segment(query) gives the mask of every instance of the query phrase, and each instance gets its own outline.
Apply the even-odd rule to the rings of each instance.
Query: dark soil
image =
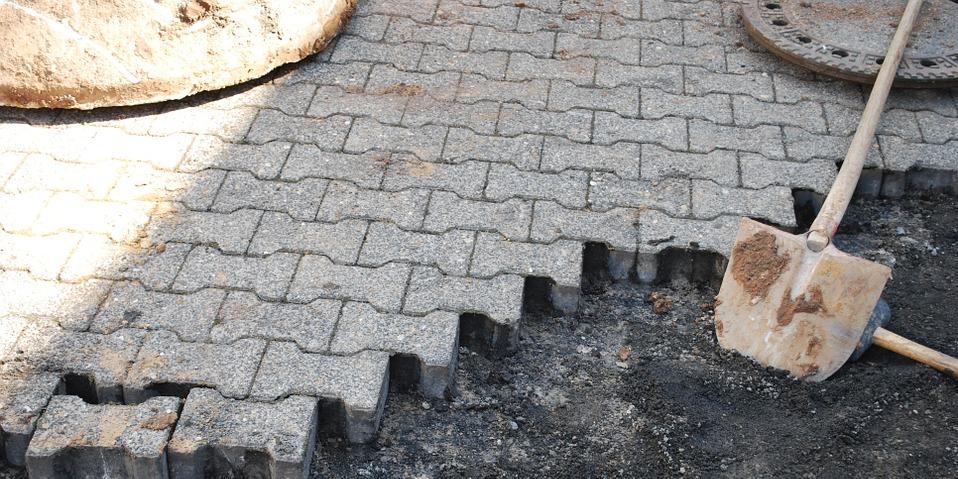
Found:
[[[323,441],[314,461],[313,477],[353,478],[512,477],[958,477],[958,382],[923,366],[876,347],[823,383],[801,383],[717,347],[709,304],[716,292],[708,287],[676,283],[649,288],[631,284],[608,285],[603,292],[587,296],[578,317],[563,317],[541,311],[531,313],[522,326],[520,351],[506,358],[492,359],[462,348],[455,395],[448,401],[424,399],[414,393],[391,390],[379,439],[371,445],[353,446],[332,440]],[[893,265],[895,276],[884,293],[893,310],[890,330],[951,354],[958,354],[958,200],[952,197],[916,198],[856,202],[843,224],[840,245],[848,252]],[[651,291],[664,294],[674,303],[657,315],[647,300]],[[0,467],[0,479],[18,474]]]

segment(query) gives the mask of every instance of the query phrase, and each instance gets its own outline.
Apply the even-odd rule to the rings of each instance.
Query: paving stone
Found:
[[[0,231],[0,269],[25,271],[37,279],[56,280],[71,253],[80,240],[80,235],[70,234],[64,234],[40,237],[11,234]]]
[[[649,208],[662,210],[674,215],[681,216],[689,212],[690,185],[688,179],[676,179],[670,178],[656,181],[619,179],[615,174],[604,173],[595,173],[590,184],[589,201],[593,207],[602,210],[618,207],[643,208]]]
[[[590,58],[608,58],[624,64],[633,65],[639,65],[641,60],[640,47],[640,42],[627,38],[613,40],[590,38],[586,38],[573,34],[559,33],[556,39],[556,57],[563,59],[579,57]]]
[[[657,143],[674,150],[685,150],[688,146],[688,131],[685,119],[670,117],[657,120],[651,120],[623,118],[612,112],[595,112],[595,125],[594,142],[598,144],[610,144],[620,141],[627,141],[641,143]]]
[[[257,109],[248,107],[225,110],[210,108],[178,106],[170,108],[157,116],[150,129],[150,135],[159,136],[174,135],[180,133],[188,133],[200,135],[213,135],[227,141],[238,142],[244,138],[257,113]],[[176,158],[172,155],[164,155],[163,162],[170,169],[175,168],[181,158]],[[91,154],[100,155],[102,150],[90,147]],[[161,164],[156,166],[161,167],[165,165]]]
[[[150,213],[154,206],[152,203],[140,201],[112,202],[85,199],[73,193],[56,193],[49,199],[31,231],[35,235],[46,235],[63,232],[97,233],[107,235],[116,241],[125,242],[136,241],[149,220]]]
[[[749,127],[765,124],[795,126],[816,133],[826,133],[826,126],[824,112],[820,104],[812,102],[803,102],[792,105],[761,102],[751,97],[745,96],[734,96],[733,101],[733,106],[736,124]]]
[[[341,36],[338,41],[336,47],[333,51],[331,61],[341,63],[357,61],[390,64],[400,69],[415,69],[423,53],[423,45],[418,43],[388,44],[369,42],[356,36]]]
[[[581,283],[582,261],[582,244],[576,241],[558,240],[550,244],[525,243],[505,240],[500,235],[492,233],[479,233],[470,269],[470,275],[477,277],[493,277],[503,273],[510,273],[525,276],[548,277],[560,286],[579,288]]]
[[[495,164],[491,166],[485,190],[486,198],[497,201],[502,201],[512,198],[541,199],[552,200],[569,207],[585,207],[587,198],[589,177],[588,173],[574,170],[569,170],[559,173],[546,173],[522,171],[510,165]]]
[[[744,128],[719,125],[701,120],[689,120],[689,132],[690,150],[694,152],[707,153],[717,149],[726,149],[736,151],[748,151],[760,153],[769,158],[780,159],[785,158],[781,127],[769,125],[764,125],[752,128]]]
[[[66,328],[77,330],[85,329],[101,301],[105,297],[110,286],[110,282],[98,280],[90,280],[74,284],[36,279],[23,271],[0,271],[0,289],[4,294],[0,296],[0,317],[8,315],[18,315],[30,317],[42,317],[54,319]]]
[[[837,162],[844,158],[851,143],[851,137],[845,137],[813,134],[800,128],[786,127],[784,131],[785,144],[788,159],[804,161],[814,158],[830,159]],[[873,168],[882,166],[882,156],[876,139],[866,157],[865,168]]]
[[[0,188],[2,188],[5,183],[18,168],[25,158],[31,155],[26,153],[14,152],[0,152]],[[546,84],[546,89],[549,87]]]
[[[193,245],[169,243],[151,248],[143,248],[116,243],[102,236],[86,236],[80,241],[60,273],[60,279],[67,282],[76,283],[93,278],[115,280],[137,280],[151,289],[164,290],[169,288]]]
[[[317,220],[329,222],[338,222],[344,219],[365,219],[392,222],[405,229],[418,229],[422,223],[430,192],[422,189],[410,189],[394,192],[388,192],[362,189],[348,183],[335,181],[331,183],[321,205]]]
[[[693,20],[718,25],[722,23],[721,9],[716,2],[704,0],[692,3],[664,0],[644,0],[642,3],[642,18],[647,20],[656,21],[666,19],[670,19]]]
[[[830,104],[839,104],[847,107],[863,109],[865,101],[861,86],[854,83],[834,80],[830,81],[812,80],[785,74],[773,74],[777,102],[793,104],[808,100]]]
[[[678,64],[705,68],[711,71],[725,72],[725,53],[723,47],[716,45],[694,46],[680,46],[667,44],[653,40],[642,40],[642,65],[647,66],[673,65]]]
[[[45,372],[84,377],[90,380],[95,399],[99,404],[121,402],[123,398],[121,386],[142,342],[144,332],[136,329],[120,329],[108,335],[69,331],[47,321],[38,321],[31,324],[22,332],[15,348],[15,354],[3,365],[7,372],[28,375]]]
[[[223,396],[240,399],[248,395],[267,342],[257,339],[240,339],[228,345],[184,342],[178,339],[175,333],[168,331],[155,331],[147,334],[123,385],[125,401],[130,404],[140,403],[151,397],[185,391],[185,388],[206,387],[215,389]]]
[[[550,112],[527,109],[521,106],[512,104],[504,104],[501,111],[498,126],[499,133],[508,136],[514,136],[529,133],[562,136],[574,141],[585,142],[590,141],[592,126],[592,112],[580,109],[571,110],[566,112]]]
[[[176,206],[172,206],[161,214],[155,215],[147,230],[147,235],[153,243],[164,243],[170,241],[209,245],[228,253],[241,253],[245,252],[263,213],[254,209],[242,209],[231,213],[201,212],[190,211]]]
[[[439,0],[396,0],[388,2],[359,2],[355,14],[357,16],[362,16],[374,14],[381,14],[393,16],[406,17],[413,19],[419,22],[430,22],[435,14]]]
[[[87,404],[78,396],[53,396],[38,424],[26,454],[27,473],[32,477],[58,478],[93,477],[166,477],[168,472],[166,446],[177,420],[180,400],[173,397],[157,397],[135,406]]]
[[[499,103],[490,101],[483,101],[467,104],[439,100],[426,96],[418,96],[410,99],[405,111],[402,122],[403,126],[421,127],[427,125],[439,125],[468,128],[479,133],[488,134],[494,133],[496,124],[499,114]]]
[[[368,188],[376,188],[380,186],[385,169],[390,159],[390,154],[383,152],[371,152],[363,154],[352,154],[323,151],[314,145],[295,145],[292,150],[282,170],[280,177],[285,180],[298,181],[307,178],[319,178],[350,181],[361,187]]]
[[[458,340],[459,318],[455,313],[436,311],[421,317],[378,312],[369,304],[347,301],[331,345],[331,351],[336,354],[352,355],[367,350],[377,350],[393,354],[414,355],[418,361],[418,381],[421,392],[428,397],[442,398],[453,384],[458,354]]]
[[[216,137],[202,135],[196,137],[178,168],[182,172],[193,173],[210,168],[218,168],[227,170],[248,171],[258,178],[265,179],[275,178],[278,174],[292,147],[291,143],[275,141],[259,145],[238,144],[225,142]]]
[[[305,83],[330,86],[339,86],[343,88],[362,88],[368,79],[372,64],[360,62],[353,62],[341,64],[332,63],[325,59],[321,59],[320,55],[315,57],[302,60],[298,68],[276,78],[273,82],[288,84]]]
[[[325,256],[305,255],[300,263],[289,291],[288,300],[292,302],[305,303],[321,298],[360,301],[372,303],[376,308],[386,311],[400,311],[402,299],[410,269],[409,265],[390,263],[375,268],[356,266],[344,266],[335,264]]]
[[[684,27],[682,35],[682,44],[689,46],[719,45],[729,49],[745,48],[755,50],[762,49],[761,45],[750,36],[738,18],[739,10],[733,12],[734,18],[733,22],[728,22],[723,26],[717,26],[691,20],[682,22]],[[723,10],[727,10],[731,5],[723,4]],[[667,40],[656,39],[667,43]]]
[[[232,172],[227,175],[212,207],[213,211],[231,213],[247,208],[285,213],[299,220],[313,220],[317,214],[323,194],[329,182],[325,180],[307,178],[294,182],[270,180],[258,180],[251,174],[244,172]]]
[[[576,34],[583,37],[594,38],[599,35],[601,14],[582,11],[576,14],[563,14],[556,12],[542,11],[531,8],[520,9],[518,24],[516,30],[522,32],[535,32],[543,30],[567,32]]]
[[[79,151],[77,161],[96,163],[111,159],[123,161],[148,163],[158,168],[172,170],[180,163],[193,140],[193,135],[182,135],[170,134],[166,136],[151,136],[131,135],[121,130],[109,128],[100,128],[97,132],[92,141]]]
[[[693,180],[692,195],[692,210],[695,217],[702,218],[713,218],[721,215],[728,214],[762,218],[784,226],[795,226],[794,201],[790,188],[777,186],[771,186],[761,189],[749,189],[724,187],[707,180]]]
[[[958,140],[958,118],[953,118],[945,117],[933,112],[921,111],[916,113],[917,119],[919,123],[921,132],[925,140],[930,143],[944,143],[950,140]]]
[[[950,117],[954,117],[958,116],[958,107],[953,100],[948,100],[953,98],[948,89],[941,89],[927,88],[925,89],[895,89],[890,92],[887,101],[886,109],[890,110],[901,109],[915,111],[932,111],[941,115]],[[870,91],[866,90],[866,98]]]
[[[535,169],[539,163],[543,140],[542,136],[528,134],[515,136],[511,138],[505,137],[480,135],[466,129],[450,128],[442,156],[444,160],[455,163],[459,163],[473,159],[501,163],[507,163],[512,164],[521,169]]]
[[[493,51],[481,53],[473,52],[460,52],[448,49],[442,46],[434,45],[426,45],[420,62],[419,69],[424,72],[431,73],[446,71],[479,74],[492,79],[503,79],[506,73],[506,69],[509,62],[509,52]]]
[[[600,59],[596,66],[595,84],[601,87],[615,87],[623,85],[630,85],[655,88],[672,93],[679,94],[683,92],[683,75],[681,66],[667,65],[652,67],[648,66],[624,65],[612,60]]]
[[[475,234],[473,232],[452,230],[442,234],[430,234],[404,231],[390,223],[371,223],[360,254],[358,265],[378,267],[392,261],[405,262],[423,265],[435,265],[446,274],[466,275],[470,257],[472,253]]]
[[[25,466],[25,454],[39,418],[61,382],[60,374],[51,373],[38,373],[20,374],[0,369],[0,444],[3,448],[1,456],[10,464],[20,467]]]
[[[639,108],[639,91],[638,87],[625,86],[613,88],[594,88],[578,87],[570,82],[560,81],[553,81],[549,97],[549,110],[566,111],[575,108],[583,108],[595,110],[613,110],[622,116],[638,116]]]
[[[212,289],[201,290],[191,294],[173,294],[151,291],[136,283],[123,282],[114,286],[90,326],[90,331],[109,335],[118,329],[131,328],[151,330],[159,329],[173,331],[181,340],[192,342],[206,340],[226,292],[222,290]]]
[[[506,5],[495,7],[475,7],[462,4],[455,0],[440,0],[436,16],[436,22],[444,24],[455,24],[459,23],[473,25],[495,27],[500,30],[510,30],[515,26],[518,20],[519,9],[513,5]]]
[[[608,146],[577,143],[558,137],[546,137],[542,152],[540,170],[548,172],[560,172],[570,168],[613,172],[624,178],[638,178],[640,174],[641,162],[641,152],[640,145],[636,143],[620,142]]]
[[[120,177],[109,193],[108,199],[114,201],[181,202],[188,208],[196,210],[208,210],[212,203],[227,173],[222,170],[206,170],[195,173],[186,173],[158,170],[147,164],[130,164]]]
[[[642,148],[642,154],[641,177],[649,180],[657,180],[665,178],[693,178],[710,179],[721,185],[735,186],[738,184],[738,161],[734,152],[726,150],[715,150],[707,154],[676,152],[651,144],[644,144]]]
[[[427,232],[442,233],[454,228],[460,229],[498,232],[508,238],[518,240],[527,238],[532,212],[532,201],[513,199],[498,203],[463,199],[453,193],[435,192],[432,196],[423,227]]]
[[[393,90],[410,90],[420,92],[425,95],[444,100],[451,100],[455,97],[461,74],[455,71],[443,71],[431,73],[403,71],[388,65],[375,65],[371,71],[366,91],[377,94],[383,94]]]
[[[909,141],[922,142],[922,135],[915,112],[904,110],[884,110],[876,130],[876,135],[897,136]],[[824,109],[826,118],[828,122],[828,134],[853,137],[858,127],[862,113],[861,109],[846,107],[836,103],[824,103]]]
[[[264,357],[253,388],[253,398],[270,401],[290,395],[306,395],[319,397],[321,401],[320,411],[321,423],[329,423],[352,443],[368,442],[374,438],[378,430],[384,407],[388,386],[388,371],[389,355],[383,352],[365,351],[349,356],[337,356],[303,353],[294,344],[274,342],[270,344]]]
[[[485,315],[495,322],[515,326],[520,319],[522,303],[523,280],[520,276],[507,274],[488,279],[482,279],[444,275],[438,269],[427,267],[418,267],[413,270],[403,312],[407,314],[422,315],[438,310],[465,313],[471,312]]]
[[[481,0],[477,2],[474,0],[467,0],[462,3],[477,4],[490,7],[505,5],[514,5],[521,10],[534,9],[546,12],[557,12],[561,11],[561,0],[531,0],[523,2],[523,5],[515,5],[514,0]]]
[[[291,116],[275,110],[262,110],[256,117],[245,139],[251,143],[260,144],[275,141],[315,144],[333,150],[340,149],[344,143],[352,121],[350,117],[339,115],[322,118]]]
[[[28,323],[27,319],[16,316],[4,316],[0,321],[0,363],[4,362],[13,351],[13,348],[20,334],[26,327]]]
[[[319,299],[306,304],[298,304],[267,302],[261,300],[249,292],[233,291],[228,294],[217,316],[217,320],[213,326],[210,335],[213,343],[232,343],[243,338],[256,338],[283,341],[294,341],[302,350],[310,352],[322,352],[328,350],[330,340],[342,307],[342,302],[337,300]]]
[[[501,31],[494,28],[482,26],[476,26],[473,31],[469,46],[470,51],[480,52],[495,51],[524,52],[539,57],[550,57],[555,49],[556,39],[556,34],[548,31],[542,31],[527,33],[518,33]]]
[[[730,252],[739,226],[740,216],[722,216],[709,220],[678,218],[671,217],[664,213],[654,210],[644,211],[639,220],[639,253],[657,253],[668,248],[693,249],[711,251],[727,256]]]
[[[91,127],[73,128],[34,127],[26,123],[4,122],[0,124],[0,137],[4,137],[4,151],[9,152],[37,153],[46,154],[63,161],[76,161],[87,144],[91,143],[94,136],[99,129]]]
[[[958,170],[958,140],[954,140],[941,144],[931,144],[909,143],[896,137],[888,136],[880,136],[880,140],[882,151],[885,158],[884,167],[892,171],[907,171],[914,168],[929,169]]]
[[[407,152],[415,155],[423,161],[433,161],[439,158],[446,132],[446,128],[435,125],[429,125],[413,128],[400,127],[384,125],[369,119],[356,119],[350,132],[344,148],[347,153],[363,153],[370,150],[383,150]]]
[[[173,285],[173,289],[178,292],[191,292],[210,287],[227,288],[252,291],[264,299],[281,300],[285,295],[286,289],[292,277],[300,255],[285,253],[276,253],[267,257],[259,258],[225,255],[210,247],[200,246],[193,249],[188,256]]]
[[[409,99],[406,95],[367,93],[360,91],[347,90],[334,86],[319,87],[311,103],[307,114],[312,117],[327,118],[339,115],[346,115],[371,118],[381,123],[398,124],[402,118],[404,109]]]
[[[278,110],[288,115],[304,115],[316,89],[315,85],[303,83],[295,84],[272,84],[268,83],[237,91],[231,91],[215,100],[203,104],[203,107],[230,110],[242,107],[253,107],[261,109],[271,109]]]
[[[87,198],[104,198],[115,182],[125,163],[108,160],[95,163],[73,163],[57,161],[51,156],[40,154],[27,154],[13,175],[4,175],[0,171],[0,177],[9,176],[3,188],[8,193],[15,194],[33,191],[64,191],[77,193]]]
[[[703,68],[685,67],[685,81],[686,91],[691,95],[702,96],[712,93],[720,93],[740,95],[749,95],[761,101],[771,102],[775,100],[775,93],[772,76],[766,73],[751,72],[743,74],[715,73]]]
[[[377,14],[375,15],[355,15],[351,17],[342,34],[349,36],[357,36],[371,42],[376,42],[384,40],[385,34],[391,21],[391,16]]]
[[[700,97],[696,96],[674,95],[648,88],[642,90],[641,107],[642,118],[655,119],[671,116],[686,118],[699,118],[708,120],[714,123],[732,124],[732,101],[729,96],[721,94],[711,94]]]
[[[637,235],[636,223],[641,210],[630,208],[614,208],[604,212],[575,209],[567,209],[555,203],[541,201],[536,203],[530,238],[539,242],[551,243],[561,238],[587,242],[587,241],[605,243],[619,251],[634,251],[636,247]]]
[[[457,164],[424,162],[410,156],[404,157],[400,156],[389,163],[382,188],[387,191],[397,191],[409,188],[424,188],[454,192],[460,196],[468,198],[479,198],[486,179],[486,173],[489,168],[489,163],[470,161]]]
[[[615,15],[603,15],[601,23],[601,38],[608,39],[632,38],[637,39],[653,39],[668,43],[681,44],[683,32],[682,22],[677,20],[668,20],[650,21],[630,19]]]
[[[385,37],[386,43],[400,44],[410,42],[424,43],[441,45],[451,50],[464,51],[468,48],[472,29],[469,25],[460,24],[446,25],[429,25],[398,17],[394,17],[390,22]]]
[[[506,81],[490,80],[479,75],[471,74],[464,74],[455,101],[466,103],[473,103],[484,100],[492,100],[500,102],[512,102],[519,103],[527,108],[536,109],[545,109],[549,93],[549,80]]]
[[[324,255],[339,263],[352,263],[356,261],[367,227],[367,222],[359,220],[343,220],[336,223],[305,222],[296,220],[284,214],[267,212],[264,216],[256,231],[249,249],[249,254],[268,255],[278,252],[304,253]]]
[[[535,57],[527,53],[514,53],[509,57],[508,70],[505,74],[507,81],[520,81],[540,79],[553,80],[565,80],[578,85],[586,86],[592,84],[596,66],[596,60],[589,58],[544,59]]]
[[[740,162],[741,168],[742,186],[753,189],[760,189],[772,185],[779,185],[794,188],[808,189],[823,194],[827,194],[833,184],[837,171],[836,162],[829,160],[814,159],[804,163],[785,161],[770,160],[755,154],[743,154]]]
[[[169,442],[169,464],[171,476],[176,478],[237,477],[303,478],[308,474],[314,449],[317,426],[317,399],[303,396],[292,396],[270,403],[237,400],[223,397],[212,389],[195,388],[189,392],[174,435]]]

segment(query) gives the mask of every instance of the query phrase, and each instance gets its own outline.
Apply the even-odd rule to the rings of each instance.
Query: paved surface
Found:
[[[787,226],[795,225],[792,189],[826,191],[857,122],[867,92],[857,85],[818,79],[763,52],[741,31],[735,2],[503,0],[363,0],[346,34],[329,51],[270,78],[223,94],[154,106],[88,112],[0,110],[0,315],[0,417],[8,462],[20,464],[36,421],[56,388],[94,402],[137,403],[157,395],[202,397],[186,399],[185,411],[202,411],[221,401],[235,411],[276,408],[237,430],[258,440],[243,440],[198,425],[196,441],[230,445],[249,457],[217,458],[219,468],[263,467],[267,457],[287,468],[310,450],[313,426],[361,441],[374,436],[385,399],[391,354],[428,396],[443,396],[455,365],[460,313],[468,313],[468,337],[510,349],[522,313],[524,277],[549,278],[553,303],[566,312],[576,309],[585,241],[611,247],[610,267],[620,277],[632,269],[641,280],[655,277],[657,253],[668,248],[694,248],[726,253],[740,214]],[[872,155],[866,188],[894,195],[912,184],[955,188],[954,177],[933,173],[902,174],[911,168],[958,171],[958,90],[915,90],[893,94]],[[280,455],[263,439],[283,420],[302,424]],[[185,442],[179,446],[182,471],[202,461]],[[316,425],[310,419],[310,398],[318,398]]]

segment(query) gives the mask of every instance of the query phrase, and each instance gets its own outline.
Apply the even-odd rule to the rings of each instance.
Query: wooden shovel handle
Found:
[[[854,192],[859,179],[888,95],[895,78],[900,61],[922,4],[922,0],[909,0],[882,64],[850,147],[846,155],[836,179],[819,213],[811,227],[806,245],[813,251],[820,251],[826,247],[836,232]]]
[[[958,359],[947,355],[912,341],[880,327],[875,331],[873,339],[874,344],[915,360],[958,379]]]

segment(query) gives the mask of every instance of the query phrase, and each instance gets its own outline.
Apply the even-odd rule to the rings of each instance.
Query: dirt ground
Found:
[[[457,393],[449,401],[431,400],[393,388],[378,441],[370,445],[352,446],[333,440],[323,441],[314,461],[313,477],[353,478],[526,477],[957,477],[958,472],[958,382],[890,352],[874,349],[824,383],[800,383],[717,347],[709,305],[715,290],[678,283],[647,288],[634,285],[606,285],[587,297],[578,317],[564,317],[540,310],[531,314],[522,327],[521,351],[506,358],[490,359],[465,348],[461,349]],[[958,293],[958,200],[952,197],[898,199],[856,202],[843,224],[841,243],[844,250],[893,265],[895,275],[884,295],[893,308],[891,330],[947,352],[958,355]],[[0,478],[22,477],[22,471],[0,468]],[[660,293],[652,304],[646,300],[652,292]]]

